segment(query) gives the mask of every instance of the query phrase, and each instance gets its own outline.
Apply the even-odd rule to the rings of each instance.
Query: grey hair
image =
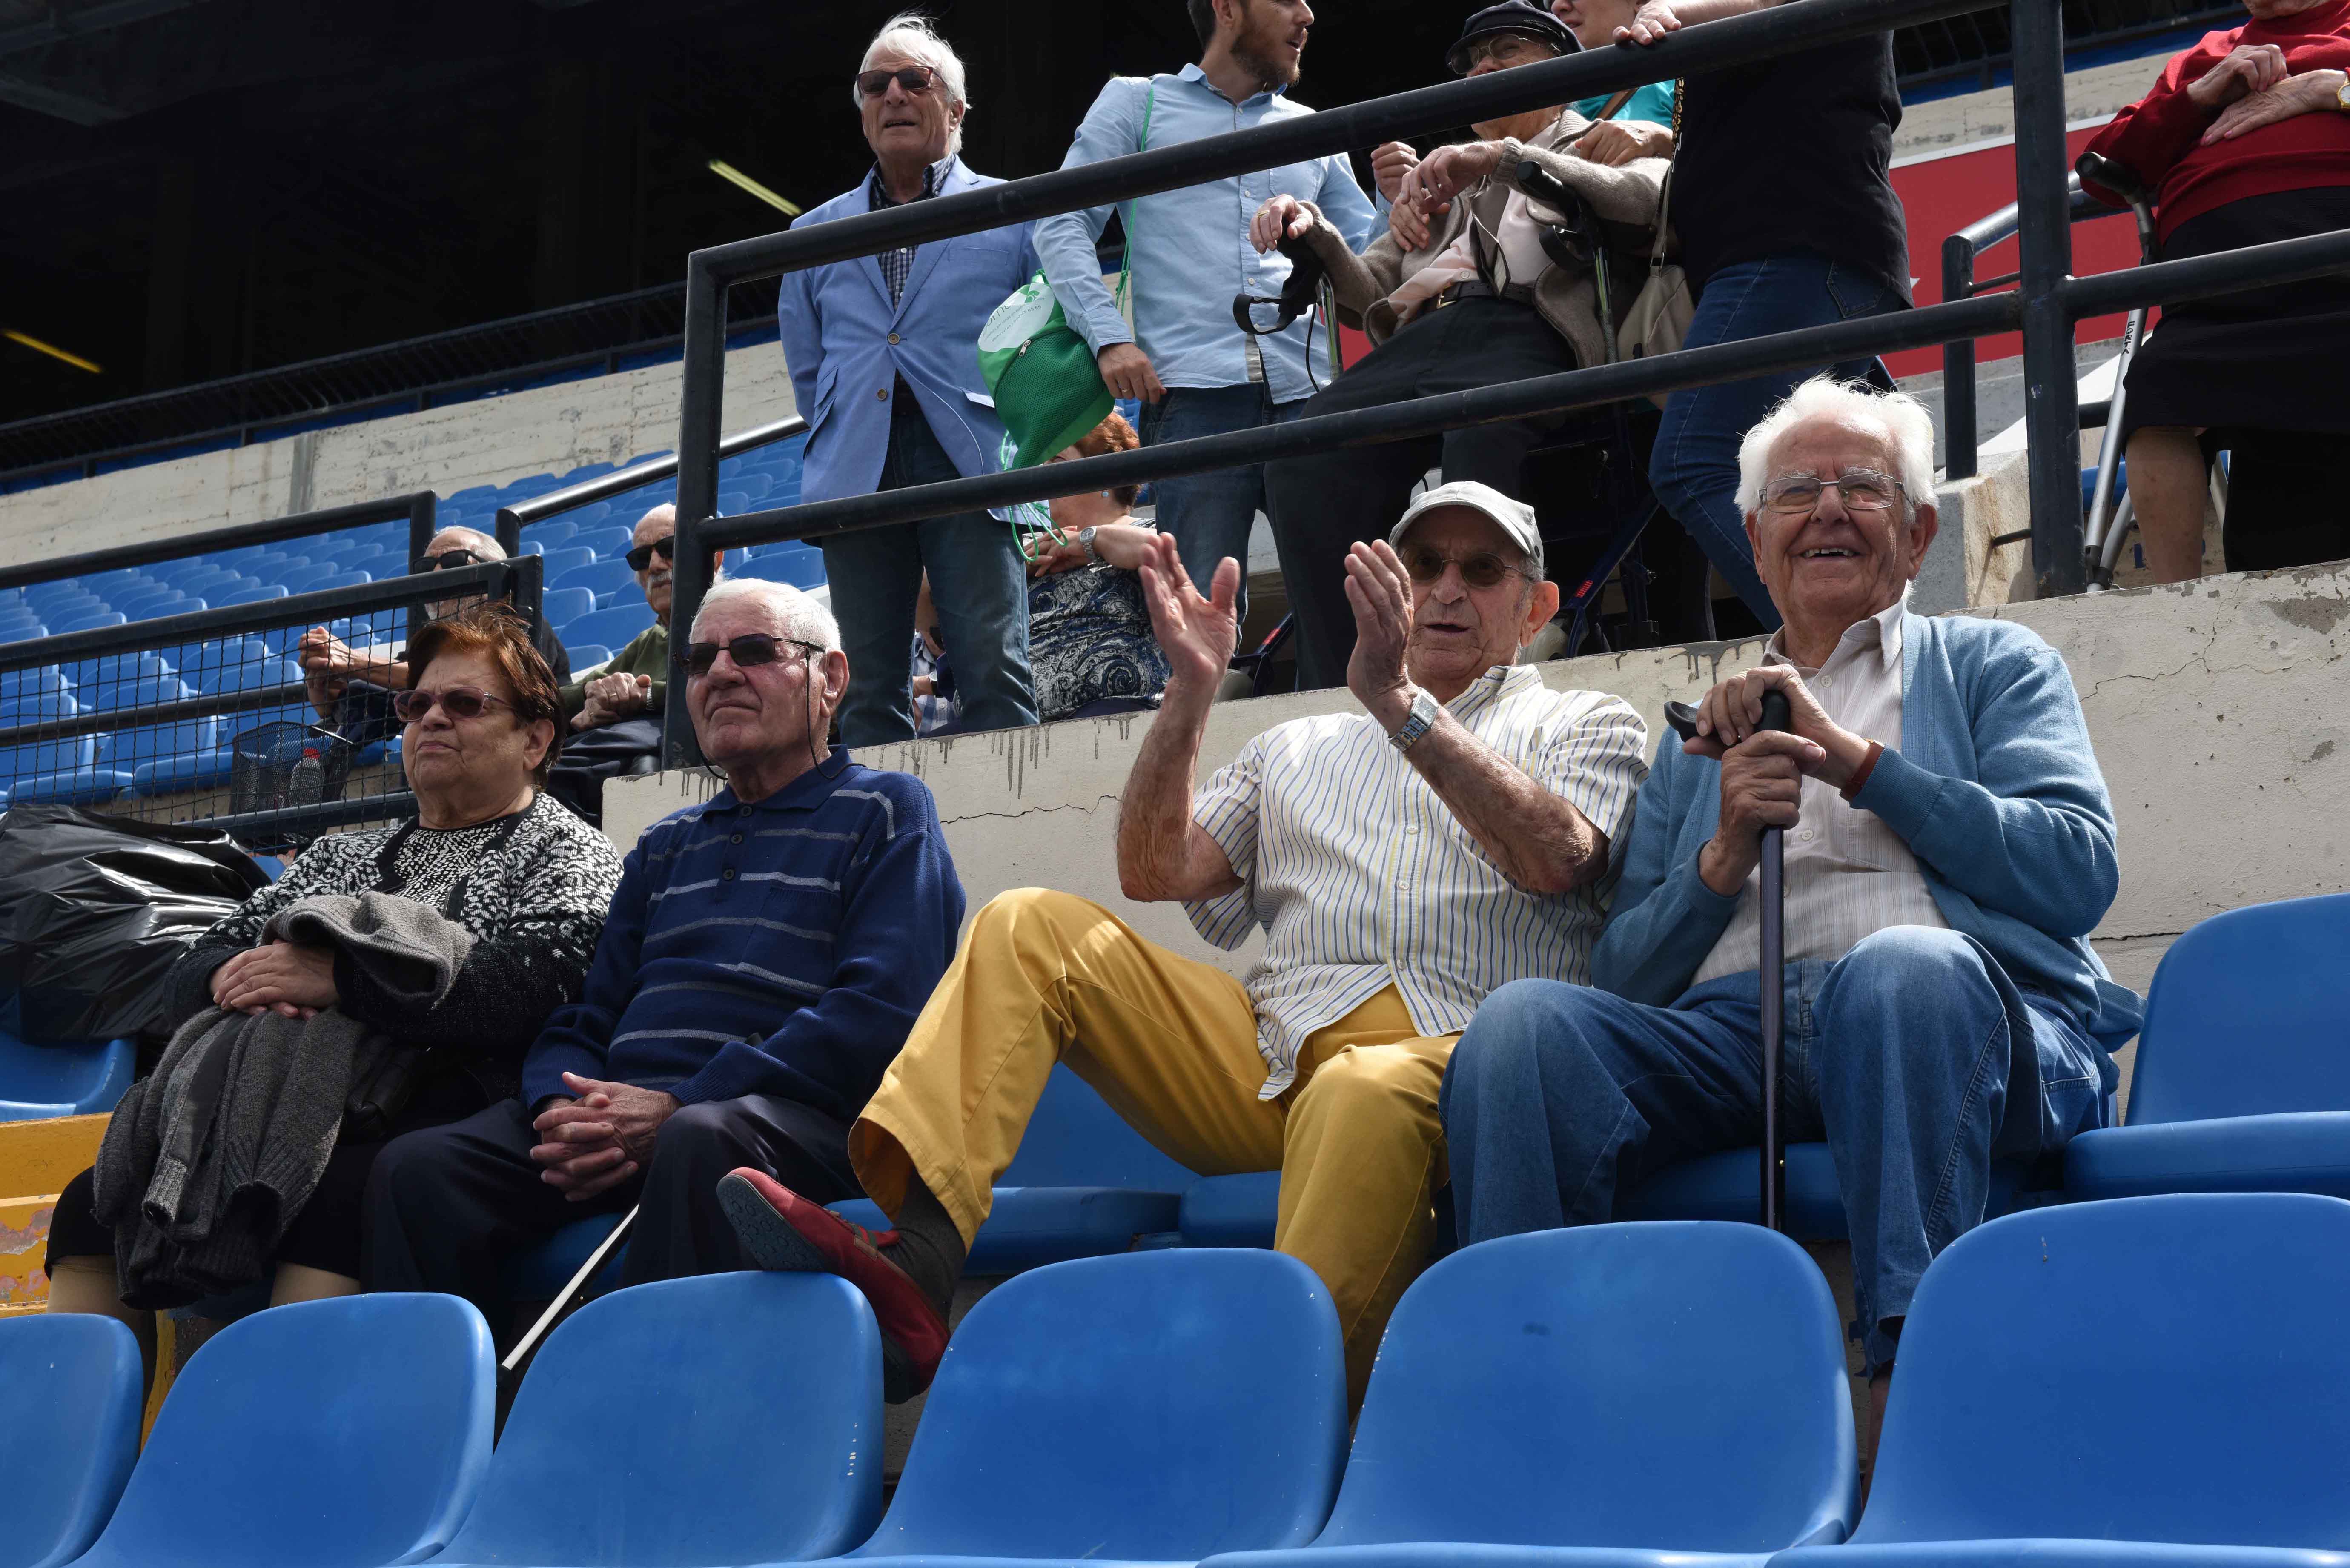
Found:
[[[1826,373],[1801,382],[1742,438],[1739,452],[1740,480],[1735,503],[1742,515],[1761,511],[1772,450],[1781,438],[1800,424],[1820,417],[1846,417],[1881,425],[1894,448],[1906,499],[1905,518],[1914,516],[1917,507],[1935,504],[1933,452],[1934,433],[1931,413],[1917,400],[1905,392],[1884,393],[1862,380],[1842,381]]]
[[[862,57],[859,72],[870,68],[876,57],[885,52],[897,54],[926,65],[938,74],[946,101],[967,113],[965,66],[957,52],[940,34],[932,18],[913,10],[893,16],[877,33]],[[950,131],[946,154],[951,158],[959,154],[962,140],[962,119],[958,116]],[[861,111],[865,99],[861,91],[852,83],[852,103]]]
[[[502,561],[507,558],[504,549],[494,536],[463,525],[452,525],[437,529],[432,537],[435,540],[451,536],[459,536],[470,542],[463,546],[484,560]]]
[[[713,608],[743,600],[757,601],[773,616],[780,637],[817,646],[827,652],[841,651],[842,644],[838,624],[830,610],[796,587],[763,579],[721,577],[706,593],[693,620],[691,637],[697,639],[704,619]]]

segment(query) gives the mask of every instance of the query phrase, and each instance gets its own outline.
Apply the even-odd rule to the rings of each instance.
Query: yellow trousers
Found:
[[[1105,908],[1071,895],[1028,888],[1004,893],[980,909],[957,957],[850,1136],[850,1154],[868,1195],[894,1216],[911,1172],[940,1199],[969,1243],[989,1213],[993,1183],[1011,1161],[1055,1062],[1064,1061],[1139,1133],[1180,1164],[1206,1175],[1281,1170],[1275,1247],[1310,1266],[1331,1291],[1345,1336],[1351,1393],[1358,1403],[1386,1323],[1403,1291],[1426,1264],[1436,1230],[1431,1195],[1445,1180],[1438,1097],[1445,1064],[1459,1036],[1420,1037],[1393,986],[1307,1039],[1295,1084],[1274,1100],[1258,1097],[1269,1072],[1257,1048],[1254,1012],[1242,986],[1226,972],[1150,944]]]

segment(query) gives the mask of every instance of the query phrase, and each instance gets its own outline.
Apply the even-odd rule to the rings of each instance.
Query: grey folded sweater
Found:
[[[335,1147],[350,1087],[399,1046],[395,1038],[329,1007],[305,1020],[209,1008],[191,1018],[172,1037],[154,1074],[131,1086],[112,1116],[92,1175],[95,1216],[114,1228],[120,1286],[125,1304],[145,1308],[175,1307],[262,1278],[286,1226],[310,1197]],[[383,992],[421,1011],[443,999],[472,947],[471,932],[426,906],[398,895],[372,892],[307,897],[272,919],[262,937],[338,950]]]

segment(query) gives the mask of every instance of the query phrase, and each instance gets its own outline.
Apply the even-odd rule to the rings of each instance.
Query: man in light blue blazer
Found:
[[[782,280],[778,323],[798,409],[809,423],[801,499],[818,501],[996,472],[1003,431],[978,370],[976,339],[989,315],[1039,267],[1025,224],[992,230],[795,272]],[[832,603],[854,676],[838,719],[843,743],[858,748],[915,736],[910,686],[916,599],[925,570],[969,729],[1035,725],[1024,562],[1010,525],[976,511],[837,536],[823,543]],[[923,18],[902,16],[886,26],[868,47],[852,89],[877,165],[863,184],[800,216],[794,228],[1000,182],[971,171],[958,157],[966,104],[962,62]]]
[[[1935,532],[1930,417],[1912,400],[1819,378],[1802,385],[1743,440],[1740,498],[1757,567],[1784,620],[1761,667],[1718,684],[1703,701],[1697,741],[1664,743],[1638,798],[1613,909],[1591,961],[1596,989],[1524,980],[1488,997],[1454,1054],[1441,1097],[1461,1241],[1610,1219],[1616,1197],[1666,1164],[1760,1142],[1758,869],[1761,829],[1785,828],[1785,977],[1782,1105],[1789,1139],[1827,1141],[1850,1228],[1859,1330],[1880,1401],[1913,1290],[1932,1256],[1985,1217],[1992,1160],[2045,1156],[2099,1122],[2117,1074],[2108,1051],[2137,1030],[2138,999],[2112,982],[2086,940],[2115,898],[2118,873],[2115,815],[2065,665],[2035,633],[2011,621],[1915,616],[1904,601]],[[1789,697],[1791,732],[1757,732],[1763,693],[1776,687]]]

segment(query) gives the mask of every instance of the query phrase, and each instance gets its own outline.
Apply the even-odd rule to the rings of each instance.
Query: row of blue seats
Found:
[[[1525,1235],[1462,1250],[1430,1269],[1399,1303],[1350,1439],[1339,1324],[1326,1291],[1295,1260],[1234,1249],[1149,1253],[1056,1264],[1005,1283],[970,1311],[949,1349],[885,1512],[878,1331],[861,1297],[832,1277],[733,1273],[636,1287],[583,1308],[542,1347],[494,1445],[491,1340],[478,1313],[449,1296],[368,1296],[282,1307],[231,1325],[194,1354],[139,1452],[139,1352],[113,1319],[33,1317],[0,1323],[0,1439],[13,1568],[258,1568],[419,1563],[616,1568],[844,1560],[873,1565],[1192,1563],[1240,1568],[1918,1568],[2017,1563],[2331,1568],[2350,1545],[2350,1424],[2339,1415],[2350,1386],[2350,1202],[2305,1195],[2196,1195],[2106,1201],[1990,1222],[1955,1241],[1928,1270],[1911,1307],[1865,1514],[1838,1314],[1821,1273],[1794,1242],[1749,1224],[1630,1223]]]

